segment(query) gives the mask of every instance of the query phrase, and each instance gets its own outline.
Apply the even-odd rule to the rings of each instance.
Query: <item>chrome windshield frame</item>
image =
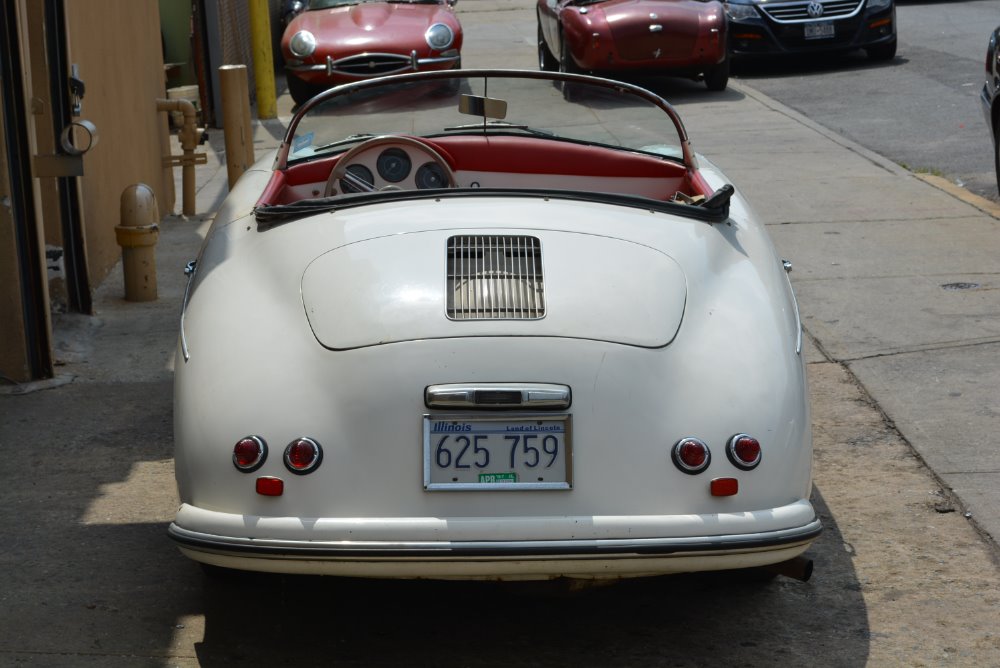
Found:
[[[676,129],[683,163],[688,170],[697,170],[698,164],[684,125],[674,107],[664,99],[642,87],[631,84],[588,75],[526,70],[482,69],[453,70],[399,74],[353,82],[331,88],[317,95],[300,106],[290,122],[283,140],[278,149],[274,164],[274,170],[285,170],[289,165],[289,156],[299,123],[313,108],[339,96],[382,86],[388,83],[400,83],[465,78],[484,78],[530,79],[585,84],[629,93],[657,107],[667,115]]]

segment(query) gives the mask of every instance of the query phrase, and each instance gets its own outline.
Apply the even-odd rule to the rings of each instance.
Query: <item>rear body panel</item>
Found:
[[[539,22],[550,50],[555,54],[561,53],[563,40],[575,68],[591,71],[639,71],[684,74],[699,72],[724,61],[726,56],[726,24],[722,2],[700,2],[696,0],[611,0],[607,2],[581,5],[577,3],[540,0],[539,5]]]

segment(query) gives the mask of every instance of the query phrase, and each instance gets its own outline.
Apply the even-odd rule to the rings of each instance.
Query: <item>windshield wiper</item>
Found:
[[[346,144],[358,142],[358,141],[375,137],[375,135],[370,133],[363,133],[359,134],[354,134],[337,141],[326,144],[313,148],[314,153]]]
[[[524,131],[534,135],[548,137],[556,137],[557,135],[553,132],[537,129],[527,125],[512,123],[500,120],[492,120],[482,123],[466,124],[442,128],[444,132],[484,129],[519,130]]]

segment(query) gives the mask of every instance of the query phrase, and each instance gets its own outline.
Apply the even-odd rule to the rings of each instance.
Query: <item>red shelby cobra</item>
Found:
[[[729,60],[727,52],[727,23],[723,4],[717,0],[537,0],[539,68],[546,71],[653,72],[704,80],[710,90],[722,91],[726,88],[729,76]]]
[[[461,65],[462,29],[453,9],[456,0],[307,0],[299,14],[289,22],[283,34],[281,46],[286,68],[286,79],[291,97],[298,105],[326,88],[339,84],[392,74],[418,71],[458,69]]]

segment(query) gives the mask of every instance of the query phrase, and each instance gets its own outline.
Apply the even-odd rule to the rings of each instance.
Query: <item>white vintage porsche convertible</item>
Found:
[[[798,312],[785,269],[763,227],[722,173],[697,157],[672,106],[639,87],[587,76],[539,72],[468,70],[387,77],[330,89],[301,106],[276,154],[241,176],[219,212],[191,273],[182,317],[175,384],[176,475],[181,504],[168,532],[186,556],[210,566],[260,571],[378,577],[488,579],[607,578],[795,564],[822,529],[810,501],[812,444]]]

